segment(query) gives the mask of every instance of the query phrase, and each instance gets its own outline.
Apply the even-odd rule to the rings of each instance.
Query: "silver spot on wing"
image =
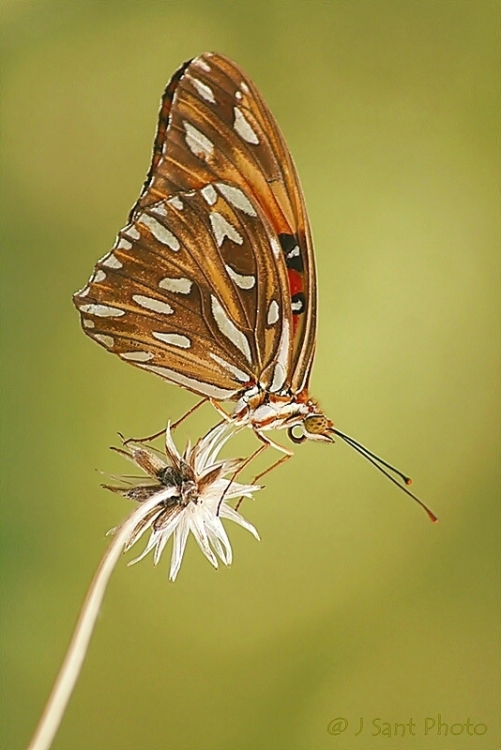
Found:
[[[138,223],[147,227],[158,241],[167,246],[172,250],[177,252],[180,248],[180,243],[173,233],[148,214],[143,213],[137,217]]]
[[[153,331],[152,334],[156,339],[165,343],[181,348],[191,348],[191,340],[186,336],[181,334],[171,333],[166,333]]]
[[[92,280],[95,283],[99,283],[105,280],[106,278],[106,273],[100,269],[98,269],[95,273]]]
[[[170,315],[174,313],[174,309],[167,303],[154,298],[142,295],[132,295],[132,299],[141,307],[148,310],[162,314]]]
[[[248,341],[243,332],[238,329],[228,316],[217,298],[211,294],[211,303],[213,316],[221,333],[242,352],[250,364],[252,363],[251,353]]]
[[[287,376],[288,357],[289,353],[290,335],[289,322],[287,318],[284,318],[282,324],[282,328],[277,359],[274,370],[273,380],[270,386],[270,392],[278,392],[285,384]]]
[[[256,211],[241,189],[234,186],[223,183],[216,183],[216,186],[225,199],[233,206],[241,210],[250,216],[255,217],[257,216]]]
[[[195,156],[204,159],[211,157],[214,151],[214,144],[202,133],[187,121],[183,121],[183,125],[185,129],[185,138],[187,146]]]
[[[279,317],[279,308],[278,304],[276,300],[272,300],[269,306],[267,316],[267,325],[269,326],[274,325],[278,321]]]
[[[167,291],[175,293],[185,294],[189,294],[192,288],[193,282],[188,279],[184,278],[172,278],[166,277],[159,282],[159,287]]]
[[[167,210],[164,201],[157,203],[150,206],[149,207],[149,211],[154,214],[163,217],[167,216]]]
[[[243,290],[248,290],[252,289],[255,285],[256,280],[254,275],[243,275],[238,273],[228,265],[224,265],[230,277],[239,288]]]
[[[210,72],[211,68],[210,67],[204,60],[199,57],[200,58],[197,58],[192,61],[192,65],[199,67],[206,72]]]
[[[119,269],[123,267],[123,265],[120,260],[119,260],[111,253],[103,260],[101,262],[102,265],[113,269]],[[130,243],[126,243],[130,246],[131,247]]]
[[[201,97],[210,103],[216,104],[216,101],[212,89],[206,84],[196,78],[190,77],[190,79],[198,93]]]
[[[175,208],[179,210],[183,210],[183,204],[181,200],[178,196],[175,196],[167,200],[167,203]]]
[[[234,226],[229,223],[223,215],[215,211],[211,211],[209,217],[213,232],[215,236],[218,247],[220,248],[226,236],[227,237],[239,245],[243,244],[243,239]]]
[[[247,142],[256,146],[259,142],[259,138],[242,112],[238,107],[234,107],[234,130]]]
[[[115,343],[113,337],[110,336],[105,334],[94,334],[93,337],[95,339],[99,342],[101,343],[108,348],[113,348]]]
[[[122,232],[128,234],[126,235],[134,240],[139,240],[140,238],[140,234],[136,227],[132,225],[129,225],[123,229]]]
[[[154,358],[154,354],[150,352],[141,351],[137,350],[137,351],[124,352],[120,353],[120,357],[125,360],[135,362],[145,362],[150,360]]]
[[[80,310],[89,314],[99,317],[119,317],[124,315],[125,311],[118,308],[106,305],[93,303],[89,303],[80,306]]]
[[[217,194],[212,184],[208,184],[200,190],[203,197],[207,204],[212,206],[216,203],[217,199]]]

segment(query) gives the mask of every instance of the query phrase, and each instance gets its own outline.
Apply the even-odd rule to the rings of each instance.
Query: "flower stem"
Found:
[[[112,572],[132,532],[141,519],[160,502],[158,493],[147,501],[141,504],[118,528],[98,567],[89,589],[80,613],[68,650],[45,708],[34,735],[26,750],[48,750],[56,734],[82,667],[100,607]]]

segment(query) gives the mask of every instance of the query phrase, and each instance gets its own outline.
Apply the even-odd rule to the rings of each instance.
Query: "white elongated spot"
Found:
[[[243,332],[238,329],[228,316],[217,298],[211,294],[211,299],[212,313],[220,331],[230,341],[242,352],[250,364],[252,363],[251,353],[248,341]]]
[[[134,240],[139,240],[140,238],[140,234],[136,227],[132,225],[125,227],[122,231],[125,233]]]
[[[98,269],[95,273],[93,278],[93,282],[95,283],[99,283],[105,280],[106,278],[106,273],[100,269]]]
[[[195,155],[200,158],[205,159],[212,156],[214,149],[214,144],[202,133],[187,121],[183,121],[183,125],[186,133],[185,138],[188,147],[192,152]]]
[[[115,247],[118,249],[130,250],[132,247],[132,243],[131,243],[127,240],[123,238],[118,238],[119,240]]]
[[[171,333],[166,333],[153,331],[152,334],[156,339],[168,344],[181,348],[185,348],[186,349],[191,347],[191,340],[186,336],[181,334]]]
[[[167,212],[166,207],[163,201],[161,202],[153,205],[149,207],[149,211],[155,214],[156,215],[163,217],[167,216]]]
[[[220,248],[226,236],[227,237],[239,245],[243,244],[243,239],[235,227],[228,222],[225,217],[216,211],[212,211],[209,216],[213,232],[215,236],[218,247]]]
[[[81,311],[85,312],[92,315],[99,317],[119,317],[124,315],[125,311],[118,308],[102,304],[91,303],[85,304],[80,307]]]
[[[256,212],[252,205],[241,189],[234,186],[223,183],[216,183],[217,188],[230,204],[241,210],[248,215],[253,217],[257,216]]]
[[[243,371],[212,352],[210,352],[211,358],[224,368],[241,382],[245,383],[249,381],[251,376]]]
[[[241,99],[242,101],[242,92],[239,90],[238,89],[235,93],[235,98],[240,101]]]
[[[304,307],[304,301],[301,299],[294,301],[291,302],[291,308],[293,313],[299,313],[303,311]]]
[[[153,235],[158,241],[167,246],[172,250],[177,252],[180,248],[180,244],[178,240],[172,232],[161,224],[153,217],[147,214],[141,214],[137,220],[139,223],[149,228]]]
[[[276,300],[272,300],[269,306],[267,316],[267,325],[269,326],[274,325],[278,321],[279,317],[279,308],[278,304]]]
[[[114,269],[119,269],[123,267],[123,265],[120,260],[117,259],[113,254],[109,254],[105,259],[101,261],[101,265]]]
[[[224,265],[230,277],[240,289],[244,290],[248,290],[252,289],[255,285],[256,280],[254,275],[242,275],[238,273],[228,265]]]
[[[170,381],[201,395],[205,395],[216,400],[224,400],[231,399],[238,390],[232,390],[220,388],[187,376],[177,372],[169,368],[147,364],[139,366]]]
[[[76,293],[80,297],[84,297],[88,295],[90,290],[90,287],[87,285]]]
[[[95,324],[93,320],[87,318],[83,318],[82,321],[82,323],[83,327],[88,328],[90,329],[95,327]]]
[[[240,87],[242,91],[246,94],[250,93],[249,92],[249,88],[245,82],[243,80]]]
[[[179,210],[183,210],[183,204],[181,200],[178,196],[175,196],[167,200],[167,203],[175,208]]]
[[[286,255],[286,259],[291,259],[295,257],[299,257],[300,255],[300,251],[299,246],[295,245]]]
[[[203,197],[207,204],[212,206],[216,203],[217,199],[217,194],[212,184],[208,184],[200,190]]]
[[[270,387],[270,391],[275,392],[279,391],[283,386],[286,381],[288,372],[288,363],[290,338],[289,321],[284,317],[283,322],[277,360],[274,371],[273,379]]]
[[[271,237],[270,240],[270,246],[273,254],[275,258],[279,259],[282,255],[282,251],[279,243],[275,237]]]
[[[188,279],[184,278],[170,278],[166,277],[159,282],[159,287],[167,291],[175,293],[185,294],[189,294],[192,288],[193,282]]]
[[[150,352],[140,351],[132,351],[128,352],[124,352],[120,353],[120,357],[125,360],[136,362],[145,362],[149,361],[154,358],[154,354]]]
[[[259,143],[259,140],[257,135],[244,115],[238,107],[234,107],[234,130],[247,142],[255,145]]]
[[[145,309],[163,314],[170,315],[174,313],[174,309],[167,303],[151,297],[140,295],[132,295],[133,301],[137,303],[141,307]]]
[[[217,103],[212,90],[209,86],[198,79],[192,77],[191,81],[200,96],[207,101],[211,103]]]
[[[211,68],[210,67],[204,60],[200,58],[197,58],[192,61],[192,65],[199,67],[206,72],[210,72]]]
[[[108,348],[113,348],[115,342],[114,341],[113,337],[110,336],[105,334],[94,334],[93,338],[95,339],[101,343]]]

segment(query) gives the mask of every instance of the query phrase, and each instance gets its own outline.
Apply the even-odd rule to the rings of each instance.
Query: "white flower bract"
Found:
[[[189,534],[193,534],[201,550],[214,567],[218,568],[218,557],[226,566],[232,563],[232,548],[221,519],[231,520],[246,529],[259,540],[258,532],[241,514],[228,504],[230,500],[243,497],[249,498],[260,486],[243,484],[228,478],[227,474],[234,474],[242,463],[240,459],[217,460],[220,450],[233,433],[232,424],[224,423],[215,427],[192,447],[188,444],[182,455],[173,442],[169,424],[166,430],[166,451],[167,463],[157,452],[138,444],[126,443],[123,449],[115,449],[134,463],[154,480],[147,484],[140,482],[118,487],[106,485],[110,489],[140,503],[145,503],[145,515],[138,521],[125,546],[125,551],[129,550],[147,531],[151,532],[145,548],[141,554],[128,564],[133,564],[144,558],[149,552],[154,551],[154,563],[157,564],[169,539],[173,538],[172,553],[169,578],[174,581],[180,568]]]

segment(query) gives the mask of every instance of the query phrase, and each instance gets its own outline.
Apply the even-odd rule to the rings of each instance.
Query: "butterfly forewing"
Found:
[[[313,355],[316,316],[315,275],[310,233],[298,178],[290,155],[275,121],[253,84],[235,64],[220,55],[206,54],[182,66],[173,76],[163,96],[151,167],[141,196],[130,214],[130,224],[121,231],[114,251],[99,262],[89,283],[75,298],[85,332],[121,358],[214,399],[232,398],[250,383],[260,382],[265,389],[299,391],[306,386]]]
[[[254,197],[269,220],[282,245],[290,279],[290,292],[293,299],[294,336],[293,347],[293,369],[290,375],[292,390],[297,392],[305,386],[312,362],[316,327],[316,281],[311,235],[299,179],[289,150],[274,118],[255,86],[237,65],[223,56],[209,53],[199,57],[180,69],[182,73],[174,90],[169,83],[163,102],[163,109],[172,100],[169,111],[170,121],[168,128],[160,127],[156,138],[157,150],[163,137],[163,155],[140,202],[151,200],[152,196],[168,194],[177,190],[195,188],[219,178],[230,181]]]

